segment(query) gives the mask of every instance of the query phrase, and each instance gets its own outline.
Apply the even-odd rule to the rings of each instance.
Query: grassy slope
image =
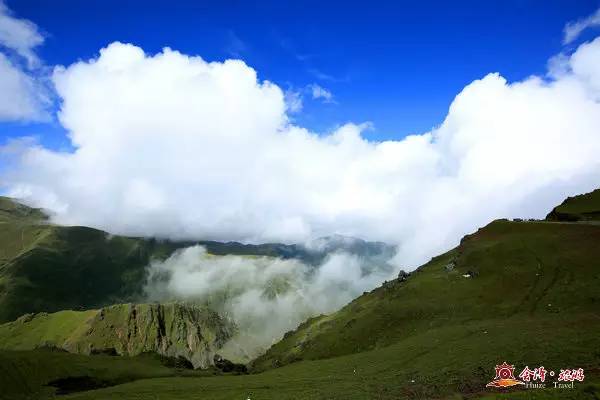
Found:
[[[140,294],[145,276],[144,268],[152,257],[163,258],[171,254],[174,250],[187,244],[108,235],[102,231],[85,227],[61,227],[49,224],[42,212],[16,203],[9,199],[0,197],[0,322],[12,321],[24,313],[44,311],[51,312],[66,309],[95,308],[109,304],[133,300]]]
[[[28,228],[34,237],[20,254],[0,267],[0,279],[3,283],[0,301],[0,321],[12,320],[25,313],[43,311],[51,312],[66,309],[92,308],[109,304],[134,300],[141,292],[145,276],[144,268],[152,257],[165,257],[179,246],[172,243],[120,237],[109,237],[104,232],[84,227],[73,227],[37,226],[33,225]]]
[[[580,337],[581,328],[597,331],[600,326],[597,319],[573,318],[566,317],[559,319],[540,319],[534,322],[522,317],[469,323],[464,325],[433,329],[421,335],[414,335],[386,348],[316,361],[302,361],[254,375],[204,377],[195,379],[174,377],[157,378],[158,374],[172,375],[167,371],[154,371],[154,367],[137,364],[134,359],[115,357],[111,359],[95,356],[84,358],[74,355],[61,355],[62,359],[53,361],[60,371],[45,371],[44,361],[29,355],[29,367],[12,368],[11,362],[21,366],[27,353],[6,362],[0,354],[0,365],[12,373],[3,379],[5,385],[19,385],[20,389],[10,389],[15,394],[23,393],[23,388],[38,392],[44,383],[59,376],[93,376],[103,380],[109,372],[113,381],[136,381],[104,389],[72,394],[68,399],[247,399],[340,399],[459,398],[463,395],[476,397],[494,394],[498,391],[485,390],[485,385],[493,376],[493,368],[496,363],[507,360],[521,366],[542,364],[548,369],[559,369],[568,366],[586,368],[586,381],[575,385],[577,389],[559,393],[553,389],[546,391],[528,391],[522,398],[544,394],[541,398],[593,398],[600,395],[597,356],[592,351],[582,352],[582,349],[598,349],[598,340],[591,335]],[[145,372],[153,379],[140,379]],[[132,360],[131,369],[126,368],[127,360]],[[514,341],[518,335],[522,340]],[[516,398],[513,393],[508,398]]]
[[[548,220],[561,221],[596,221],[600,220],[600,188],[592,192],[572,197],[567,198],[562,204],[553,209],[547,218]]]
[[[30,315],[20,318],[15,321],[0,325],[0,349],[21,350],[29,350],[44,346],[55,347],[62,347],[64,343],[71,342],[85,335],[90,323],[98,314],[99,310],[76,311],[66,310],[51,314],[42,313],[34,316]]]
[[[391,282],[357,299],[336,313],[309,321],[272,348],[266,355],[255,362],[255,370],[267,370],[256,375],[205,377],[199,379],[167,378],[141,380],[104,389],[74,394],[68,398],[89,399],[95,398],[178,399],[206,398],[213,399],[251,398],[256,399],[345,399],[450,398],[496,396],[484,386],[493,376],[493,366],[505,360],[521,368],[543,365],[548,369],[586,368],[586,381],[570,391],[536,390],[508,394],[506,398],[600,398],[600,322],[598,285],[600,281],[600,225],[496,221],[465,239],[457,249],[434,259],[411,275],[406,282]],[[457,264],[453,271],[447,271],[445,267],[452,260]],[[476,278],[463,278],[466,271],[477,272]],[[289,364],[279,369],[271,366]]]
[[[35,351],[0,351],[0,399],[43,399],[53,397],[55,389],[45,385],[54,380],[67,377],[91,377],[105,386],[132,381],[137,379],[178,376],[198,376],[215,373],[211,371],[175,370],[164,365],[157,356],[146,354],[135,357],[118,357],[102,355],[89,356],[46,350]]]
[[[464,238],[459,247],[420,268],[405,282],[394,281],[356,299],[337,313],[309,321],[271,348],[266,355],[255,361],[255,368],[262,369],[302,359],[319,359],[384,347],[409,337],[441,327],[462,326],[473,321],[500,320],[516,317],[534,323],[542,319],[561,321],[563,318],[580,316],[591,320],[600,319],[600,245],[600,225],[559,224],[544,222],[513,222],[499,220]],[[452,261],[457,265],[452,271],[447,271],[445,266]],[[471,270],[478,275],[471,279],[462,276]],[[507,332],[510,336],[517,337],[519,332]]]
[[[162,399],[232,399],[249,397],[253,399],[361,399],[500,397],[496,392],[484,386],[493,376],[493,365],[505,361],[515,364],[518,369],[543,365],[549,370],[583,367],[586,371],[586,380],[573,390],[529,390],[505,394],[502,398],[600,398],[600,293],[598,289],[600,281],[600,225],[496,221],[462,241],[460,246],[425,265],[403,282],[394,281],[360,297],[335,314],[309,320],[273,347],[254,363],[255,370],[264,372],[252,375],[209,377],[195,379],[175,377],[144,379],[108,388],[75,394],[67,397],[82,399],[111,398]],[[40,385],[44,381],[30,376],[28,368],[8,380],[0,381],[0,386],[20,382],[21,387]],[[86,361],[93,374],[100,373],[92,366],[98,359],[90,356]],[[2,365],[20,364],[25,353]],[[72,362],[65,359],[58,364],[65,368]],[[473,278],[462,277],[468,271],[477,273]],[[456,267],[449,272],[445,267],[451,261]]]

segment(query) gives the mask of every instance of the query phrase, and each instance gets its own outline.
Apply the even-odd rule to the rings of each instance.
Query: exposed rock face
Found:
[[[59,330],[59,334],[49,337],[43,334],[38,337],[28,337],[27,346],[11,346],[15,348],[33,348],[43,346],[59,347],[73,353],[92,354],[98,353],[134,356],[144,352],[153,352],[170,357],[182,357],[190,361],[195,368],[206,368],[213,365],[217,352],[235,332],[235,326],[214,312],[199,306],[174,303],[167,304],[126,304],[116,305],[97,310],[78,312],[70,311],[51,314],[41,313],[34,316],[29,315],[14,322],[0,326],[0,336],[11,332],[15,335],[32,331],[45,332]]]
[[[99,349],[113,347],[119,355],[135,355],[145,352],[152,351],[170,357],[185,357],[197,368],[205,368],[213,364],[216,351],[224,345],[234,332],[234,326],[223,319],[216,313],[202,307],[174,303],[170,304],[125,304],[102,308],[90,323],[88,332],[74,344],[77,352],[86,353]],[[70,344],[66,344],[66,349],[70,350]]]
[[[411,274],[404,271],[405,270],[400,270],[398,276],[398,281],[403,282],[407,280],[410,275]]]

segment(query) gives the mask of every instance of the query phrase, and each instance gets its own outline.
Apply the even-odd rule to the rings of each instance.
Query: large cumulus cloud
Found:
[[[212,63],[168,49],[152,56],[130,44],[114,43],[101,50],[98,58],[55,69],[53,80],[62,102],[59,119],[69,132],[75,152],[60,153],[37,146],[26,146],[4,180],[10,194],[54,211],[58,223],[90,225],[120,234],[255,241],[301,241],[326,234],[337,233],[400,244],[398,264],[413,266],[456,243],[462,235],[498,217],[540,217],[567,195],[600,187],[600,38],[577,49],[573,54],[554,57],[549,75],[511,83],[495,72],[467,85],[451,104],[446,119],[434,130],[393,141],[371,142],[360,135],[369,124],[347,124],[321,136],[293,124],[288,118],[284,92],[275,84],[260,80],[254,70],[238,59]]]

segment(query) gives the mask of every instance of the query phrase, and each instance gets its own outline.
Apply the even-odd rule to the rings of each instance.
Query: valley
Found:
[[[51,398],[57,389],[51,383],[73,377],[88,383],[87,390],[68,392],[60,397],[78,399],[106,398],[173,399],[199,398],[216,399],[248,398],[255,399],[308,399],[487,398],[592,399],[600,396],[600,318],[598,313],[600,276],[600,226],[593,223],[600,208],[599,190],[570,202],[570,210],[580,213],[578,202],[585,201],[585,222],[576,222],[559,207],[550,213],[547,221],[521,221],[498,220],[463,238],[457,247],[437,257],[409,274],[403,274],[360,296],[336,312],[308,319],[247,365],[248,371],[220,369],[211,362],[196,370],[161,362],[156,346],[144,347],[134,352],[123,351],[127,344],[111,337],[128,318],[120,317],[109,323],[110,310],[101,325],[88,322],[98,318],[99,311],[75,311],[27,316],[0,326],[2,370],[0,381],[3,398]],[[574,383],[572,389],[558,389],[548,380],[544,389],[536,388],[496,391],[484,388],[492,380],[495,366],[504,360],[521,370],[524,366],[544,365],[546,369],[581,368],[585,369],[585,381]],[[59,228],[42,224],[24,229],[32,247],[48,243],[44,235],[27,233]],[[71,354],[66,342],[86,348],[85,354],[92,354],[92,347],[100,350],[115,349],[115,353],[130,356],[108,355],[103,350],[91,355]],[[151,248],[158,254],[172,244],[162,243]],[[10,262],[2,267],[3,276],[10,280],[17,276],[7,274]],[[132,304],[107,308],[124,307],[130,316]],[[26,252],[11,250],[15,258]],[[176,352],[163,352],[169,356],[181,355]]]

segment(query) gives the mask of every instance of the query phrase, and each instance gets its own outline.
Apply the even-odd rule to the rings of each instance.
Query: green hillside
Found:
[[[600,319],[600,247],[596,245],[600,240],[600,226],[584,224],[561,224],[546,222],[513,222],[498,220],[463,239],[458,247],[447,253],[434,259],[414,272],[404,281],[396,280],[358,298],[336,313],[307,321],[299,329],[290,333],[254,363],[255,368],[264,369],[303,359],[317,359],[331,357],[384,347],[436,329],[466,326],[473,322],[522,320],[524,325],[519,328],[529,330],[528,323],[538,325],[541,320],[561,326],[567,318]],[[522,335],[519,331],[504,333],[517,341]],[[582,330],[582,337],[589,329]]]
[[[51,312],[66,309],[84,309],[98,307],[109,304],[135,300],[141,293],[145,276],[144,268],[152,257],[165,257],[179,246],[172,243],[113,236],[109,236],[101,231],[83,227],[61,227],[32,224],[21,226],[16,238],[23,237],[23,245],[14,257],[4,262],[0,269],[0,321],[10,321],[25,313],[44,311]],[[15,243],[14,248],[18,248],[21,244]],[[14,224],[10,230],[16,230]]]
[[[0,399],[12,400],[19,399],[40,399],[53,398],[57,394],[66,394],[74,392],[112,386],[140,379],[163,377],[212,375],[221,372],[217,370],[192,370],[173,367],[173,360],[146,353],[136,357],[116,357],[108,355],[96,355],[92,356],[73,354],[50,349],[39,349],[34,351],[0,351]]]
[[[145,276],[144,268],[153,257],[165,258],[176,249],[188,244],[109,235],[102,231],[86,227],[65,227],[49,224],[44,213],[39,210],[32,209],[7,198],[0,197],[0,288],[0,322],[10,321],[26,313],[43,311],[50,312],[68,309],[84,309],[100,307],[111,304],[136,300],[141,293]]]
[[[485,397],[491,399],[597,399],[600,395],[600,376],[598,366],[598,339],[593,336],[600,326],[596,318],[539,319],[532,321],[525,317],[469,323],[465,325],[434,329],[421,335],[414,335],[393,345],[375,350],[315,361],[302,361],[256,374],[229,376],[212,376],[213,371],[198,371],[199,377],[176,377],[182,373],[144,359],[124,357],[84,356],[63,353],[49,354],[45,351],[25,352],[0,352],[0,398],[17,399],[32,392],[45,394],[33,398],[48,398],[55,391],[47,384],[58,379],[87,378],[91,383],[65,399],[135,399],[139,400],[234,399],[425,399],[460,399]],[[564,392],[556,389],[512,391],[500,396],[501,391],[484,387],[494,376],[494,365],[506,360],[521,369],[526,365],[543,365],[549,370],[571,367],[585,368],[585,383],[575,383],[575,388]],[[581,330],[588,331],[582,337]]]
[[[135,358],[114,357],[115,369],[107,379],[105,366],[112,361],[104,356],[84,357],[62,353],[59,371],[44,371],[53,356],[41,351],[0,353],[0,365],[10,372],[9,378],[0,378],[0,387],[6,385],[12,397],[34,392],[49,396],[55,391],[48,384],[59,379],[76,378],[91,385],[65,397],[69,399],[317,399],[450,399],[477,398],[498,399],[600,399],[600,269],[600,225],[589,223],[567,223],[548,221],[515,222],[498,220],[464,238],[456,248],[432,260],[407,276],[403,275],[356,299],[336,313],[307,320],[251,364],[251,374],[209,376],[183,377],[175,370]],[[550,372],[568,368],[584,368],[586,380],[574,383],[573,389],[554,389],[555,378],[547,377],[547,389],[490,389],[485,384],[494,378],[494,366],[505,361],[515,365],[517,374],[526,366],[533,368],[543,365]],[[1,337],[0,340],[17,340],[31,334],[25,332]],[[124,367],[129,361],[139,369],[135,373]]]
[[[600,220],[600,188],[590,193],[575,196],[567,198],[564,202],[552,210],[547,216],[547,220],[556,221],[596,221]]]

